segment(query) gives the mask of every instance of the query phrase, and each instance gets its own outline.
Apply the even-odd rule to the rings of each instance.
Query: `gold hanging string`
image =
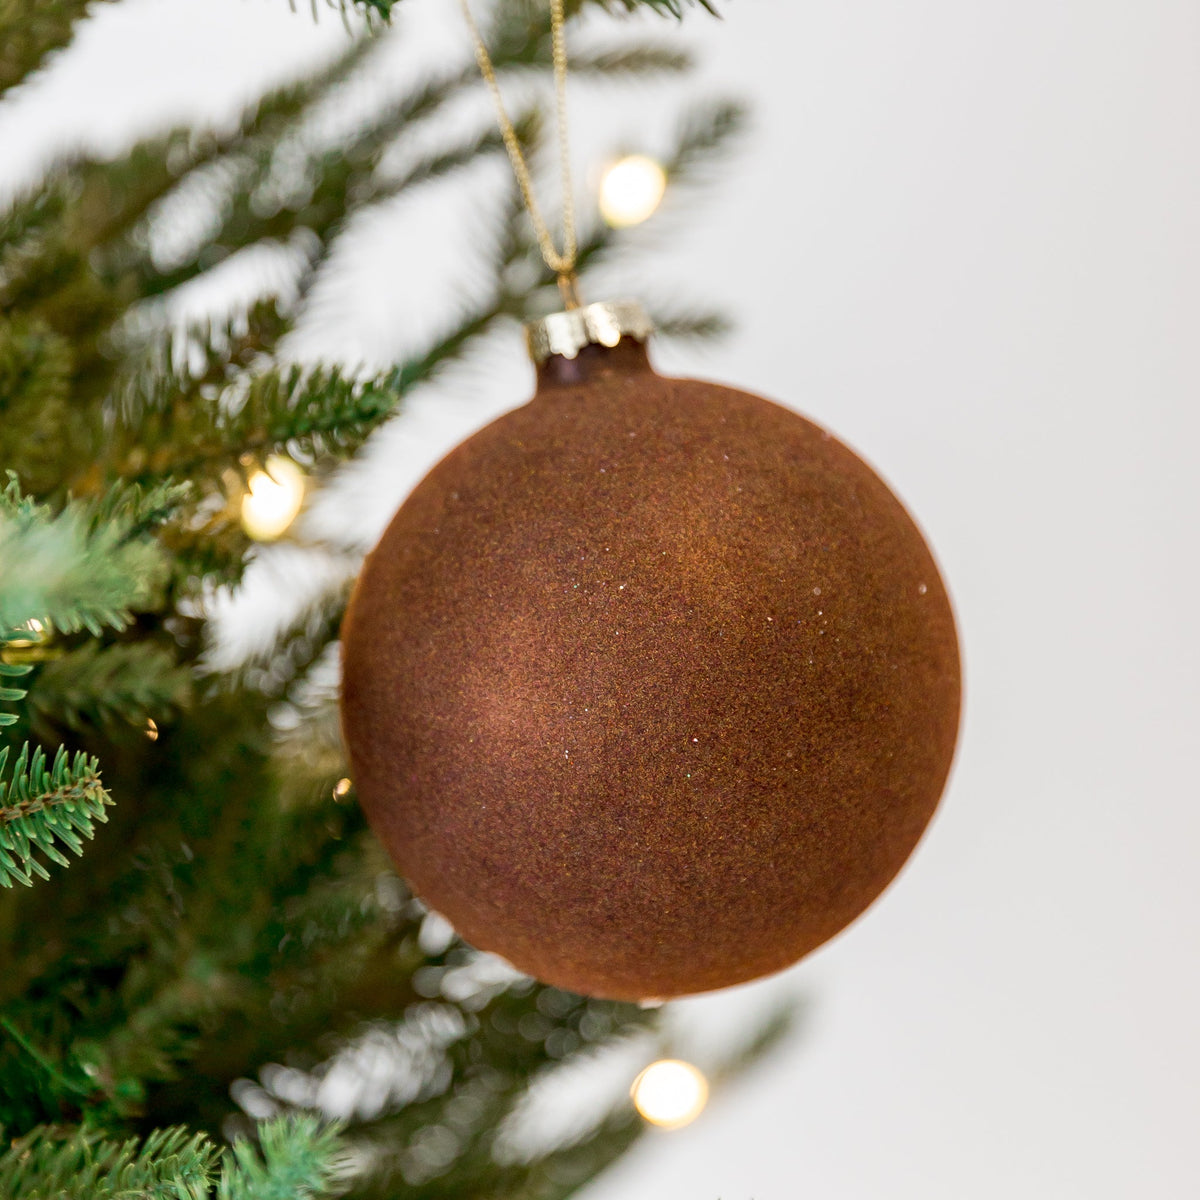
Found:
[[[552,49],[556,99],[556,112],[563,199],[563,251],[559,253],[534,195],[531,174],[521,149],[520,142],[501,95],[493,64],[478,26],[473,17],[467,0],[460,0],[461,7],[475,44],[475,56],[481,73],[492,95],[503,140],[545,263],[556,275],[567,309],[580,307],[575,271],[577,258],[577,243],[571,174],[566,102],[567,59],[564,28],[564,0],[550,0]]]

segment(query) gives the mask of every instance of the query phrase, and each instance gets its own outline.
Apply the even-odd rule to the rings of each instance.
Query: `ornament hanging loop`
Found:
[[[583,307],[583,303],[576,274],[572,270],[559,272],[557,276],[557,282],[563,301],[565,309],[569,311]]]
[[[581,307],[575,271],[577,259],[577,241],[571,173],[566,98],[567,59],[565,40],[564,0],[550,0],[551,35],[556,101],[556,118],[561,177],[562,201],[563,250],[559,252],[534,195],[532,177],[521,147],[520,141],[503,100],[491,58],[482,35],[470,9],[469,0],[460,0],[460,6],[474,42],[475,56],[482,76],[492,96],[503,141],[545,264],[555,275],[567,309]]]

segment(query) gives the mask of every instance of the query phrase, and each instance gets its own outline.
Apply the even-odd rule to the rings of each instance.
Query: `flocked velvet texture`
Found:
[[[476,946],[497,952],[528,973],[570,990],[623,999],[657,998],[718,988],[782,969],[839,931],[874,899],[905,862],[935,809],[951,763],[959,717],[959,662],[952,610],[933,558],[903,506],[863,462],[821,428],[766,400],[710,383],[662,378],[650,370],[643,346],[628,341],[543,367],[535,400],[491,424],[449,454],[413,492],[365,564],[344,625],[343,723],[358,795],[373,826],[414,890]]]

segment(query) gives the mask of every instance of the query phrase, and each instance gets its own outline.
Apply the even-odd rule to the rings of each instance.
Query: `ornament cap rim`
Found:
[[[587,346],[597,344],[611,348],[627,337],[644,343],[653,332],[653,325],[643,306],[636,300],[619,300],[593,303],[565,311],[552,313],[525,324],[526,343],[531,359],[539,367],[554,355],[573,360]]]

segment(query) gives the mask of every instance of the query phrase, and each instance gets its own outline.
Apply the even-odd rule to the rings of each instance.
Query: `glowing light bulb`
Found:
[[[333,786],[332,793],[335,800],[340,800],[346,796],[351,791],[352,785],[352,781],[348,778],[343,777]]]
[[[148,740],[154,741],[158,740],[159,734],[159,730],[157,725],[153,718],[148,718],[144,732]]]
[[[607,224],[616,228],[624,228],[636,225],[646,220],[655,212],[663,197],[667,183],[666,175],[661,165],[645,155],[629,155],[608,166],[602,177],[599,192],[599,206],[601,215]]]
[[[642,1117],[650,1123],[669,1129],[681,1128],[695,1119],[704,1109],[708,1096],[708,1085],[704,1075],[692,1064],[678,1060],[659,1060],[644,1069],[633,1083],[631,1093],[635,1107]]]
[[[302,470],[291,460],[281,456],[273,456],[267,459],[264,470],[255,472],[249,479],[248,489],[241,502],[241,522],[247,534],[256,541],[272,541],[284,535],[304,504],[305,480]]]

